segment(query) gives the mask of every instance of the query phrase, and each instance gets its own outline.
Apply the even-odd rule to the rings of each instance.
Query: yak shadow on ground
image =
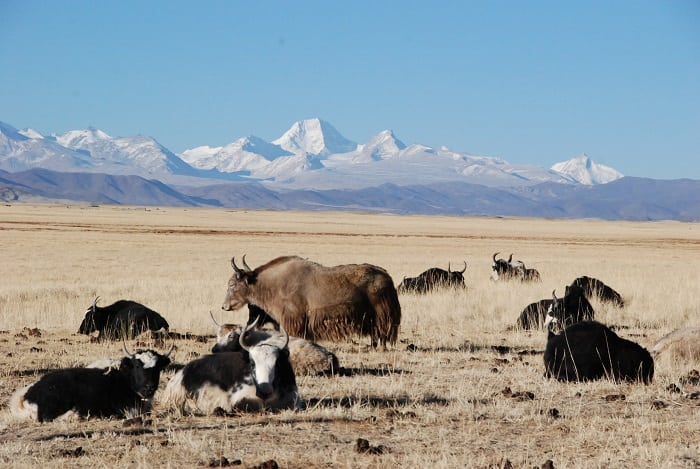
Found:
[[[122,421],[122,428],[99,428],[92,430],[84,430],[72,432],[56,432],[31,438],[34,441],[90,439],[107,434],[111,437],[120,436],[133,436],[133,437],[168,434],[174,430],[183,431],[206,431],[226,429],[239,429],[243,427],[265,426],[270,425],[269,413],[257,413],[261,418],[231,421],[237,417],[250,416],[251,413],[233,412],[214,416],[188,415],[186,424],[170,423],[166,425],[154,425],[151,420],[137,421],[132,423],[132,419],[126,419]],[[293,417],[276,419],[275,422],[281,424],[290,424],[309,423],[313,424],[352,423],[359,424],[366,423],[366,419],[360,420],[346,415],[333,417],[312,417],[304,415],[303,411],[295,413]],[[403,401],[400,399],[383,399],[387,402],[380,403],[376,400],[377,407],[394,408],[392,402]],[[133,424],[134,428],[123,428]],[[20,438],[27,439],[23,436],[14,435]],[[411,403],[418,403],[418,401],[411,401]],[[115,419],[113,423],[119,423]]]
[[[435,405],[445,406],[450,404],[450,400],[439,396],[427,396],[421,399],[413,399],[405,397],[392,397],[390,398],[378,396],[345,396],[338,398],[310,398],[305,400],[305,407],[309,409],[322,407],[329,408],[350,408],[357,405],[375,408],[392,408],[412,406]]]
[[[449,353],[462,352],[469,352],[488,351],[495,352],[502,355],[508,354],[523,355],[535,355],[542,354],[543,351],[514,346],[500,345],[491,345],[475,344],[467,341],[460,345],[455,347],[442,346],[432,347],[424,347],[411,344],[407,345],[406,350],[413,352],[445,352]]]
[[[364,376],[382,376],[384,377],[399,374],[411,374],[411,371],[396,368],[386,365],[387,366],[373,367],[340,367],[336,375],[341,377]]]

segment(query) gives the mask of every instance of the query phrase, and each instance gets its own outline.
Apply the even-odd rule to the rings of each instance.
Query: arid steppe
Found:
[[[700,386],[683,380],[700,362],[658,361],[652,385],[612,382],[562,383],[545,379],[542,359],[547,332],[509,330],[526,304],[560,293],[575,278],[585,274],[604,281],[623,295],[628,305],[620,309],[593,300],[597,320],[614,327],[619,335],[650,349],[659,338],[678,327],[700,325],[700,224],[693,223],[378,215],[338,212],[288,212],[144,207],[12,204],[0,206],[0,460],[2,467],[202,467],[241,463],[240,467],[256,467],[273,460],[283,468],[363,467],[540,467],[549,459],[556,468],[629,467],[700,467]],[[388,351],[372,350],[367,337],[322,344],[337,354],[346,374],[334,377],[297,376],[304,410],[222,416],[180,415],[159,405],[157,392],[153,412],[137,423],[112,418],[42,423],[13,420],[6,404],[13,391],[34,381],[50,369],[84,365],[102,357],[120,358],[121,342],[96,342],[76,333],[85,311],[98,295],[102,306],[123,298],[139,301],[164,315],[172,331],[203,336],[159,342],[147,335],[127,342],[127,347],[166,349],[174,343],[173,361],[179,365],[209,351],[214,341],[210,312],[221,322],[244,323],[248,310],[221,311],[232,258],[245,255],[252,268],[281,255],[295,254],[328,265],[366,262],[384,267],[397,283],[432,266],[461,269],[466,260],[466,290],[440,290],[427,295],[401,295],[402,321],[398,343]],[[492,254],[497,251],[539,270],[542,283],[496,282],[490,280]],[[357,438],[366,439],[376,451],[357,451]],[[174,371],[166,370],[161,379],[161,390]]]

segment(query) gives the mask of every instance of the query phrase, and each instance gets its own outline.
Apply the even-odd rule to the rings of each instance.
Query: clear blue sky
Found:
[[[542,1],[199,1],[72,1],[0,0],[0,120],[18,128],[31,127],[46,135],[95,126],[114,136],[149,135],[176,153],[200,145],[220,146],[251,134],[273,141],[298,120],[317,116],[333,124],[346,138],[362,143],[383,129],[392,129],[406,144],[417,143],[545,166],[583,153],[630,176],[700,179],[700,0]]]

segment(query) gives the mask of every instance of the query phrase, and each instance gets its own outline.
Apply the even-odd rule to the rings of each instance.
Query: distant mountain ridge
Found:
[[[271,142],[252,136],[244,137],[222,147],[202,146],[186,150],[178,156],[148,136],[114,137],[99,129],[73,130],[61,135],[44,136],[32,129],[18,130],[7,124],[0,124],[0,169],[19,171],[38,167],[60,171],[76,171],[139,176],[156,179],[169,184],[206,185],[211,183],[210,179],[222,179],[232,181],[260,181],[273,187],[317,189],[372,187],[386,182],[400,185],[458,181],[500,187],[537,184],[542,182],[579,183],[586,180],[596,183],[600,178],[594,175],[585,179],[586,166],[574,173],[569,169],[563,172],[531,165],[513,165],[502,159],[453,151],[445,147],[433,148],[418,144],[406,145],[389,130],[381,131],[366,143],[359,144],[346,138],[328,122],[315,118],[295,122],[283,135]]]
[[[272,143],[251,135],[220,147],[200,146],[176,155],[149,136],[115,137],[95,128],[45,136],[33,129],[19,130],[0,121],[0,200],[7,202],[49,201],[141,205],[206,206],[260,209],[351,210],[405,214],[413,213],[428,214],[591,218],[634,220],[700,220],[700,181],[688,180],[665,181],[625,177],[614,169],[594,162],[585,154],[546,168],[532,165],[516,165],[499,158],[453,151],[446,147],[434,148],[418,144],[406,144],[386,129],[362,144],[346,139],[332,125],[317,118],[298,122]]]
[[[156,181],[134,176],[118,176],[90,173],[61,173],[40,168],[16,173],[0,171],[0,199],[6,203],[19,202],[73,201],[82,203],[173,206],[198,206],[285,210],[340,210],[403,214],[427,214],[482,216],[516,216],[562,218],[596,218],[608,220],[663,220],[700,221],[700,181],[686,179],[666,181],[641,178],[625,177],[607,184],[594,186],[548,183],[525,187],[499,188],[459,182],[406,186],[387,184],[369,188],[320,190],[292,189],[275,190],[256,182],[224,182],[207,186],[174,188]]]

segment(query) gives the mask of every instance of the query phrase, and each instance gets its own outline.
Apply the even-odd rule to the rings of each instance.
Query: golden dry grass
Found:
[[[525,305],[563,290],[575,277],[586,274],[601,279],[622,293],[629,303],[623,310],[593,302],[599,321],[620,326],[619,333],[650,349],[657,339],[675,328],[700,324],[700,225],[681,223],[633,223],[600,221],[372,215],[368,214],[161,208],[13,205],[0,207],[0,257],[3,266],[0,289],[0,464],[4,467],[68,466],[123,467],[187,467],[204,465],[223,456],[248,468],[273,458],[282,467],[499,467],[510,461],[514,467],[534,467],[551,459],[556,467],[698,467],[700,463],[700,401],[666,389],[699,363],[659,364],[652,386],[606,382],[577,384],[552,382],[543,378],[544,331],[507,331]],[[149,422],[126,428],[119,419],[52,423],[16,422],[7,415],[7,399],[16,388],[31,383],[46,369],[86,364],[97,358],[120,356],[120,343],[94,343],[75,333],[85,310],[99,294],[103,306],[123,297],[139,301],[164,314],[174,331],[213,335],[209,312],[228,322],[244,322],[248,311],[222,312],[220,307],[231,270],[230,257],[244,255],[253,267],[280,255],[295,254],[326,264],[368,262],[385,267],[397,282],[428,267],[467,264],[465,292],[441,291],[427,296],[401,295],[403,316],[399,344],[389,352],[368,351],[368,338],[325,344],[353,374],[342,378],[299,377],[298,382],[307,410],[226,417],[180,416],[156,406]],[[522,260],[542,273],[541,284],[494,283],[489,280],[491,256],[496,250]],[[212,341],[176,340],[175,362],[183,363],[210,349]],[[354,446],[359,437],[386,448],[382,455],[357,453]],[[506,390],[533,393],[534,399],[507,396]],[[128,343],[155,346],[149,338]],[[610,395],[624,395],[624,399],[606,400]]]

